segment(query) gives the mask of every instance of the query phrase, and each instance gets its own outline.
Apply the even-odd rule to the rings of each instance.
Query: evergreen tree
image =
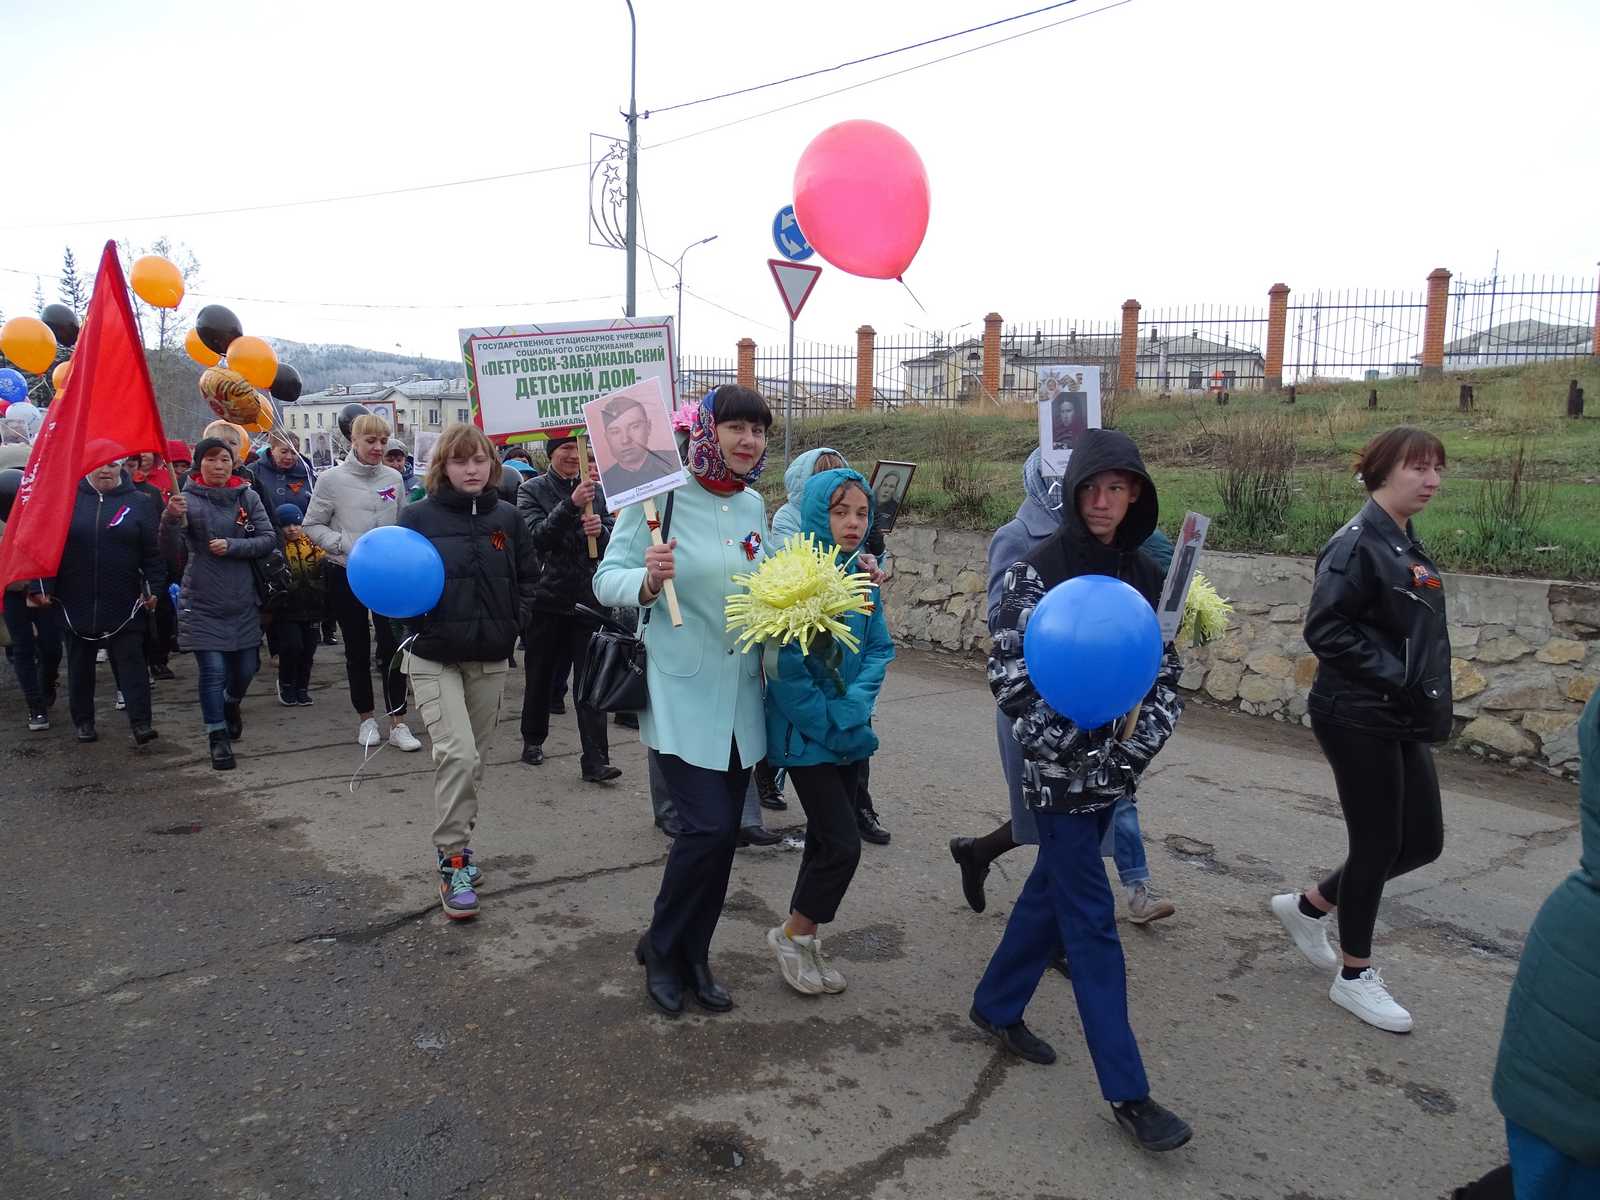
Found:
[[[84,317],[88,306],[90,288],[78,275],[73,253],[70,247],[65,247],[64,252],[62,272],[59,281],[59,292],[61,302],[71,309],[81,322]]]
[[[47,302],[42,284],[42,278],[36,276],[36,282],[34,294],[34,315],[36,316],[40,314],[46,306]]]

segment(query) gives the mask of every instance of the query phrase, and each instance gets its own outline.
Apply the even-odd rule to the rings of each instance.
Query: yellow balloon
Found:
[[[245,378],[250,384],[259,389],[270,389],[277,372],[277,358],[271,348],[262,338],[246,335],[234,340],[228,347],[227,359],[229,368]]]
[[[185,347],[190,357],[203,367],[209,367],[216,366],[221,360],[221,355],[213,351],[205,345],[196,329],[191,328],[185,338]]]
[[[19,316],[8,320],[0,330],[0,352],[20,370],[33,374],[43,374],[54,362],[57,346],[55,335],[43,321],[32,317]]]
[[[134,291],[141,299],[155,307],[170,309],[177,308],[183,299],[185,291],[182,275],[172,262],[159,256],[149,255],[137,259],[132,265],[130,282]]]
[[[72,369],[72,362],[68,360],[57,365],[53,371],[51,376],[54,389],[59,393],[65,388]]]

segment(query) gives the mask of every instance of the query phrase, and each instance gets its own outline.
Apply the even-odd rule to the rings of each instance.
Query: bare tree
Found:
[[[89,301],[90,287],[78,274],[74,256],[70,246],[64,248],[63,265],[61,274],[58,281],[58,289],[61,302],[71,309],[80,321],[84,318]]]

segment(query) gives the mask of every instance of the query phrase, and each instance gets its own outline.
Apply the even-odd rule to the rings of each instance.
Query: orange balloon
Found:
[[[37,318],[20,316],[8,320],[0,330],[0,352],[20,370],[33,374],[42,374],[54,363],[57,346],[55,335],[45,323]]]
[[[59,394],[65,387],[72,369],[72,362],[68,360],[57,365],[54,369],[51,377],[54,388]]]
[[[247,431],[259,433],[270,432],[276,424],[276,414],[271,398],[265,395],[259,397],[260,404],[254,421],[244,426]]]
[[[229,368],[245,378],[250,384],[259,389],[270,389],[277,372],[277,358],[271,347],[262,338],[246,335],[234,340],[228,347],[227,358]]]
[[[203,367],[209,367],[216,366],[221,360],[221,355],[213,351],[203,343],[196,329],[191,328],[185,336],[185,347],[190,357]]]
[[[143,300],[155,307],[169,309],[177,308],[183,299],[185,291],[182,275],[172,262],[159,256],[147,255],[136,260],[132,266],[130,280],[133,291]]]

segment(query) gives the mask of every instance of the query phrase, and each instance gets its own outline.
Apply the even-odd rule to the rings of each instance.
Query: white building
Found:
[[[338,428],[338,414],[345,406],[356,402],[387,419],[396,435],[414,452],[418,450],[418,434],[438,434],[447,424],[471,422],[470,400],[464,379],[442,380],[415,377],[392,383],[336,385],[319,392],[305,394],[295,404],[279,406],[284,427],[297,435],[308,454],[318,464],[338,458],[347,446]]]

